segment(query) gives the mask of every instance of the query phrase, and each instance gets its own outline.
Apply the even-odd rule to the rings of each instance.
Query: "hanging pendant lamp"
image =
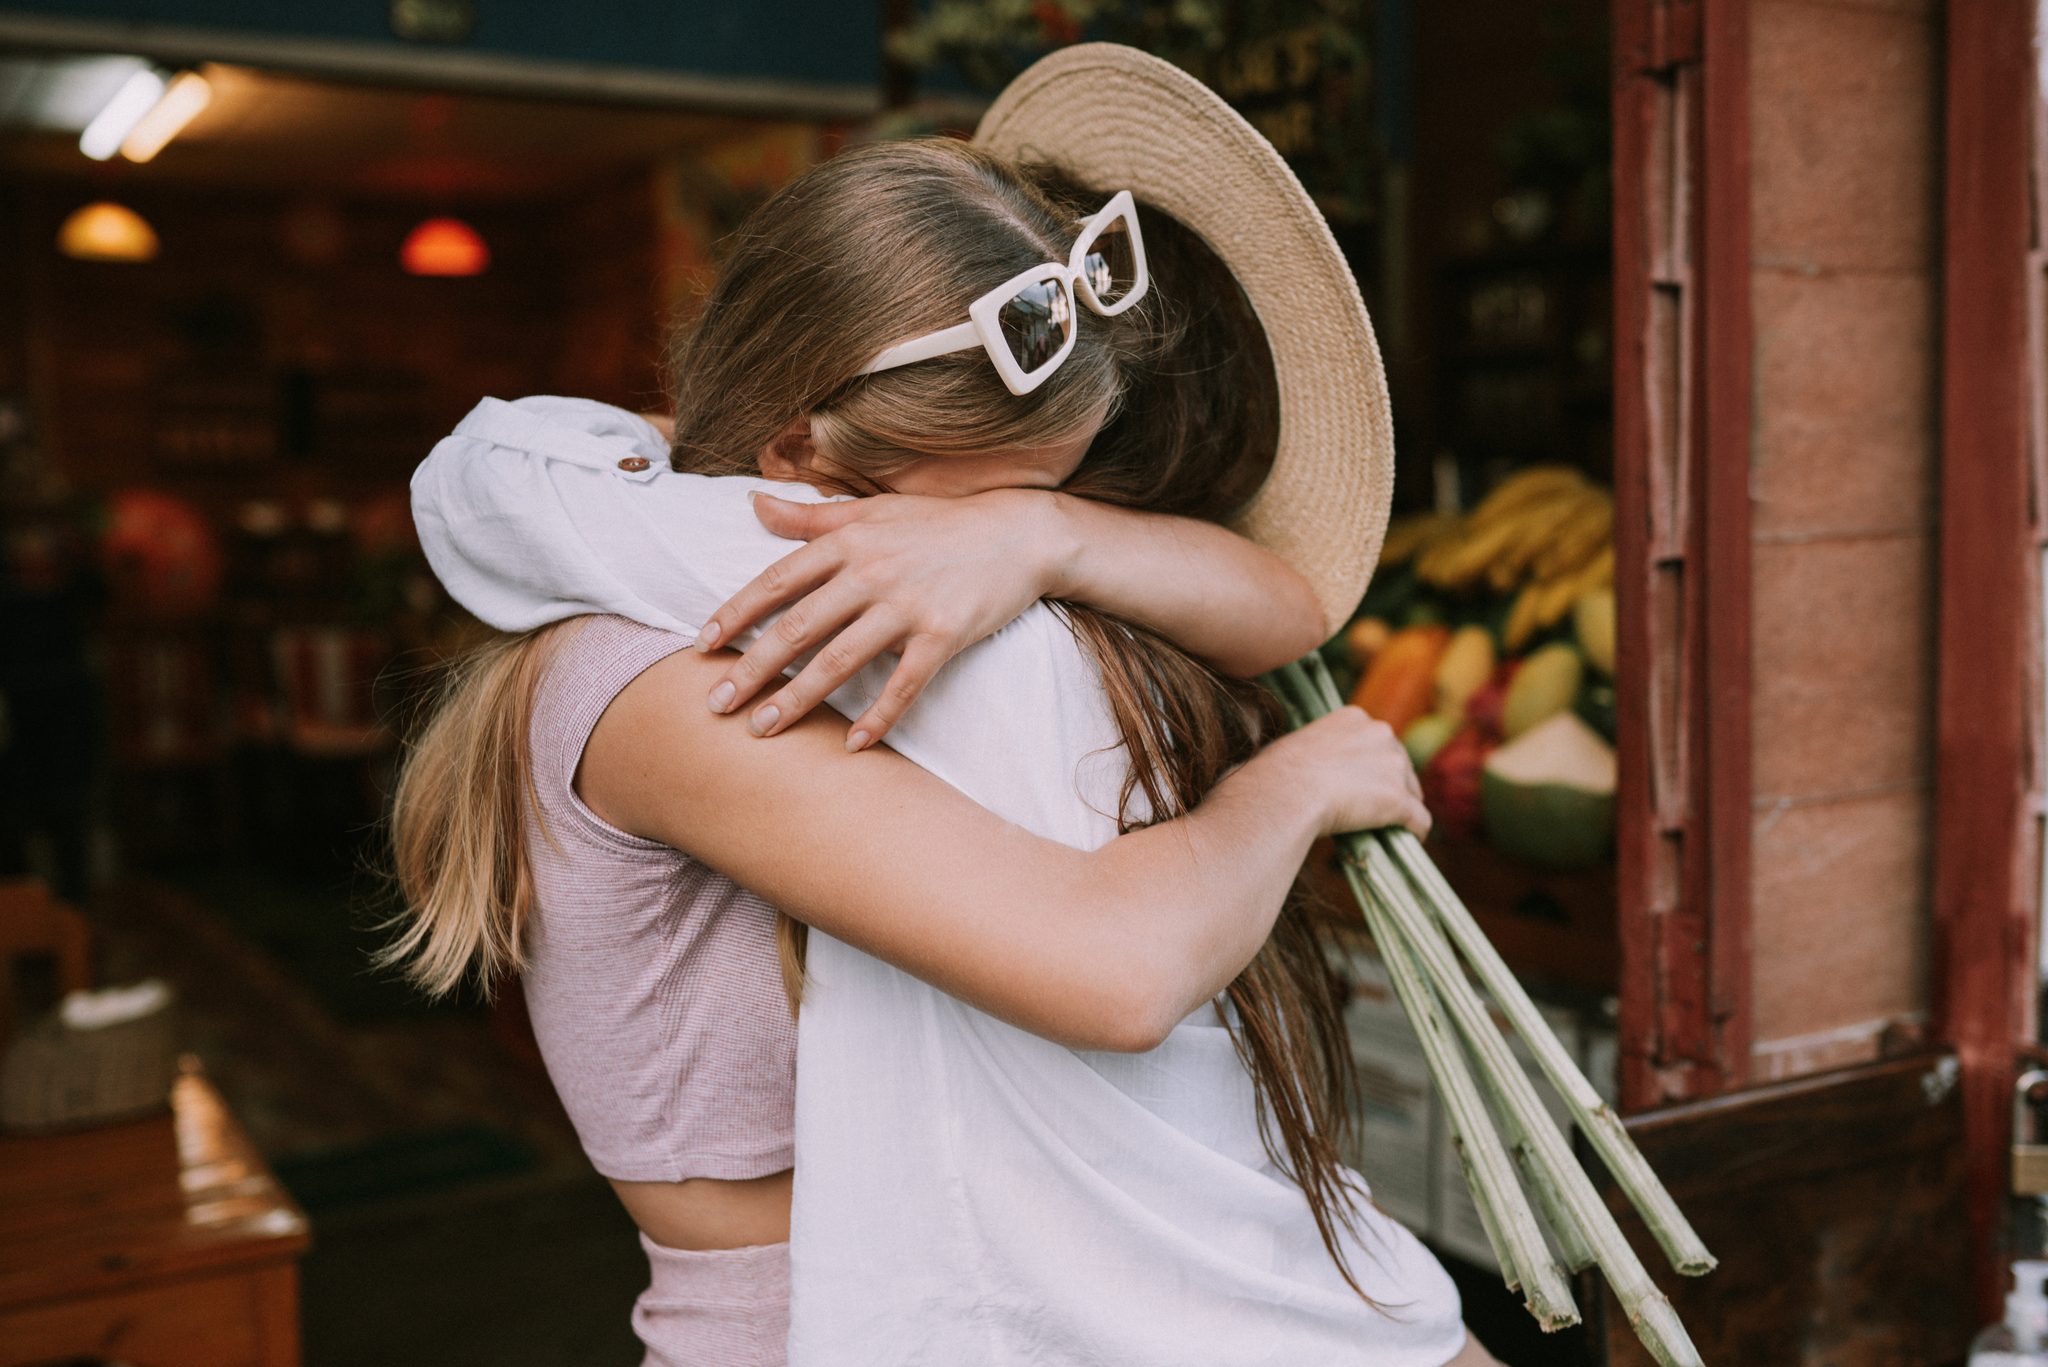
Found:
[[[400,265],[409,274],[431,277],[469,277],[484,274],[490,263],[490,251],[483,238],[469,224],[458,218],[444,216],[425,219],[409,233],[400,250]]]
[[[145,262],[155,258],[160,247],[156,232],[142,216],[124,205],[111,201],[97,201],[80,207],[65,219],[57,234],[57,246],[64,255],[79,260],[103,262]]]

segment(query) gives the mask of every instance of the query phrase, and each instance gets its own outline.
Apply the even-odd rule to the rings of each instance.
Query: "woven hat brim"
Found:
[[[1080,182],[1109,191],[1124,189],[1199,233],[1231,269],[1261,321],[1272,354],[1280,398],[1279,442],[1271,472],[1233,527],[1288,561],[1314,587],[1332,635],[1347,621],[1367,587],[1383,541],[1393,485],[1393,438],[1383,362],[1357,283],[1322,214],[1275,148],[1219,96],[1180,67],[1123,44],[1087,43],[1059,49],[1030,66],[1002,91],[980,121],[973,142],[1003,157],[1061,165]]]

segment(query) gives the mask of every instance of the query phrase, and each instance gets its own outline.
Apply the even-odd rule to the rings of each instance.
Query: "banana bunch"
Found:
[[[1504,628],[1502,646],[1510,652],[1518,649],[1535,633],[1561,621],[1581,594],[1613,581],[1612,495],[1569,466],[1537,466],[1521,471],[1499,485],[1454,528],[1433,527],[1416,552],[1416,575],[1425,582],[1449,591],[1467,592],[1484,587],[1502,595],[1518,590]]]
[[[1564,618],[1583,595],[1613,583],[1614,550],[1610,540],[1584,563],[1548,580],[1536,579],[1526,584],[1517,596],[1502,631],[1504,647],[1510,651],[1517,650],[1534,634],[1555,624]]]

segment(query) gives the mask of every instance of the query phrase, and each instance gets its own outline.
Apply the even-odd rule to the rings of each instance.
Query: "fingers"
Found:
[[[817,588],[831,578],[841,565],[837,557],[826,550],[806,545],[775,561],[719,607],[700,628],[695,644],[700,651],[708,652],[723,642],[730,641],[767,614]],[[793,608],[783,619],[786,623],[798,610]],[[778,671],[793,655],[777,664]]]
[[[1412,761],[1401,769],[1403,782],[1409,793],[1419,801],[1423,799],[1423,792],[1419,778]]]
[[[868,511],[867,500],[855,499],[829,503],[801,503],[762,493],[752,493],[750,499],[756,517],[770,533],[788,539],[811,540],[857,519]]]
[[[1426,839],[1433,825],[1433,817],[1419,796],[1409,801],[1400,823],[1414,833],[1418,839]]]
[[[1374,722],[1385,734],[1377,739],[1390,750],[1389,761],[1394,767],[1402,787],[1400,799],[1402,807],[1401,823],[1421,838],[1426,837],[1433,821],[1425,802],[1422,786],[1412,758],[1390,725]]]
[[[1346,767],[1347,776],[1365,780],[1374,791],[1371,806],[1376,818],[1372,824],[1406,827],[1419,838],[1426,838],[1434,823],[1412,758],[1389,723],[1371,717],[1355,705],[1346,705],[1312,726],[1338,718],[1332,742],[1343,746],[1355,757]]]
[[[936,637],[916,636],[906,645],[897,668],[874,704],[856,720],[849,732],[847,746],[848,752],[857,752],[879,741],[890,731],[950,657],[951,653]]]
[[[714,713],[726,714],[747,703],[795,660],[833,636],[860,614],[865,606],[857,594],[831,583],[784,610],[753,642],[711,690],[706,703]],[[837,640],[819,654],[835,651]]]
[[[901,639],[902,627],[881,613],[869,613],[838,633],[795,678],[777,690],[749,716],[748,727],[756,736],[772,736],[799,719],[875,658],[892,648]]]
[[[1428,809],[1418,775],[1405,749],[1396,742],[1386,761],[1391,766],[1397,787],[1386,794],[1391,818],[1390,824],[1404,826],[1421,838],[1426,837],[1431,827],[1433,819]]]

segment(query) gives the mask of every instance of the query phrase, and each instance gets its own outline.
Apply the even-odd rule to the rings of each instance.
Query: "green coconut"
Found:
[[[1481,773],[1483,826],[1491,842],[1499,849],[1542,866],[1566,871],[1598,864],[1609,851],[1614,829],[1617,768],[1614,748],[1573,712],[1560,712],[1492,751]]]

